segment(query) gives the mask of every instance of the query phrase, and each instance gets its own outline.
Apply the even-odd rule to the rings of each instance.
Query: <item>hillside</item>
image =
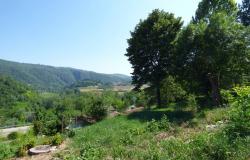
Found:
[[[32,101],[35,98],[36,94],[25,85],[12,79],[8,77],[6,77],[0,76],[0,127],[13,125],[17,125],[23,123],[27,123],[30,111],[31,111],[32,105]]]
[[[114,84],[119,83],[129,83],[131,78],[129,76],[118,74],[103,74],[90,71],[81,70],[77,69],[60,67],[55,67],[43,65],[34,64],[30,64],[14,62],[4,60],[0,60],[0,75],[3,75],[11,77],[17,80],[25,83],[30,85],[36,89],[41,90],[51,91],[58,90],[82,80],[88,80],[99,81],[103,83],[110,83]]]

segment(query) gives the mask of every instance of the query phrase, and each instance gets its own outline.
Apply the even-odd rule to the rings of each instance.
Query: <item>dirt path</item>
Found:
[[[6,136],[11,133],[14,132],[20,132],[24,133],[28,131],[29,130],[31,126],[24,126],[20,127],[16,127],[3,129],[0,129],[0,135],[2,136]]]

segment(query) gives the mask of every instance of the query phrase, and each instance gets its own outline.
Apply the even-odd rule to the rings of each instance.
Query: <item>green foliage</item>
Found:
[[[248,0],[243,0],[241,5],[240,6],[238,15],[240,20],[243,25],[248,26],[250,25],[250,1]]]
[[[10,145],[0,142],[0,160],[4,160],[9,158],[13,156],[13,151],[11,150],[13,150]]]
[[[1,126],[24,124],[31,121],[32,119],[32,111],[31,113],[32,108],[35,104],[34,100],[36,99],[37,94],[25,85],[16,81],[11,79],[11,78],[0,76],[0,91],[1,89],[0,96],[0,122]]]
[[[29,84],[33,87],[41,91],[60,91],[66,87],[72,85],[73,83],[77,83],[82,80],[93,80],[94,82],[99,81],[103,83],[126,83],[126,84],[130,82],[130,77],[128,76],[117,74],[107,75],[109,74],[102,74],[93,72],[69,68],[61,68],[42,65],[28,64],[19,63],[2,60],[0,60],[0,74],[6,75],[11,77],[19,81]]]
[[[149,122],[147,123],[146,130],[150,132],[157,132],[162,130],[167,131],[171,129],[171,124],[168,119],[166,115],[164,115],[161,119],[160,121],[155,121],[157,120],[153,119]]]
[[[22,146],[18,148],[16,155],[18,157],[22,157],[27,155],[27,150],[29,149],[25,146]]]
[[[54,135],[58,132],[61,131],[61,123],[58,116],[56,115],[54,111],[50,109],[48,110],[41,109],[36,111],[36,119],[33,123],[33,128],[35,133],[37,134]]]
[[[10,140],[14,140],[20,137],[21,135],[21,134],[17,132],[13,132],[11,133],[6,137]]]
[[[189,83],[190,87],[201,88],[204,94],[210,94],[215,105],[221,104],[220,89],[223,88],[228,88],[234,84],[238,84],[242,83],[243,77],[248,71],[249,63],[248,64],[249,55],[247,47],[249,42],[246,38],[249,32],[241,24],[237,23],[234,16],[229,16],[223,12],[214,12],[209,18],[209,23],[205,21],[199,21],[199,23],[193,24],[192,23],[185,28],[179,36],[178,41],[177,50],[179,50],[177,58],[180,67],[186,69],[179,73],[188,72],[179,76],[186,76],[182,78],[188,81],[196,81],[196,83]]]
[[[69,138],[73,138],[75,135],[76,134],[74,130],[69,130],[67,131],[67,135]]]
[[[243,137],[250,136],[250,87],[248,86],[244,87],[238,87],[234,88],[235,92],[236,92],[238,97],[236,97],[235,101],[236,102],[232,104],[233,108],[233,109],[231,112],[230,122],[227,128],[226,129],[227,134],[232,138],[235,139],[238,137]]]
[[[191,94],[187,95],[186,95],[185,99],[184,103],[185,101],[185,107],[189,108],[193,113],[196,113],[198,110],[199,106],[198,106],[196,98],[197,98],[195,95]]]
[[[156,87],[157,91],[157,100],[159,105],[161,104],[160,97],[160,83],[165,77],[171,63],[171,58],[173,54],[174,48],[173,42],[175,39],[177,34],[180,30],[182,25],[181,18],[176,18],[173,14],[158,10],[154,10],[149,15],[147,19],[142,21],[138,24],[133,32],[131,32],[131,37],[128,41],[127,56],[134,69],[132,79],[132,83],[135,84],[137,89],[138,89],[144,84],[150,83],[153,87]]]
[[[58,132],[57,134],[52,137],[51,144],[55,146],[57,146],[61,144],[62,144],[63,140],[62,134],[61,136]]]
[[[223,89],[219,92],[221,93],[222,101],[224,104],[228,104],[233,102],[234,98],[232,94],[232,91],[228,90],[223,90]]]
[[[161,83],[161,89],[162,101],[166,103],[167,104],[171,102],[174,102],[179,101],[183,99],[184,96],[185,98],[186,92],[179,83],[177,83],[175,79],[171,76],[169,76],[165,78]]]
[[[98,147],[91,145],[87,143],[88,144],[82,144],[80,153],[80,157],[78,157],[84,160],[88,160],[90,159],[94,160],[97,160],[101,158],[101,151]]]
[[[195,15],[195,18],[193,18],[194,23],[195,22],[203,21],[201,20],[209,21],[209,18],[214,14],[218,12],[224,12],[228,15],[231,16],[237,13],[237,6],[234,0],[202,0],[199,4],[198,8]]]
[[[92,117],[97,120],[100,120],[104,118],[107,114],[107,109],[102,100],[99,98],[97,98],[99,97],[95,98],[93,96],[92,103],[87,109],[86,113],[87,115]]]

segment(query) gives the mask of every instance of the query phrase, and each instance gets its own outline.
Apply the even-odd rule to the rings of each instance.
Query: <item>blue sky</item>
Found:
[[[76,68],[104,73],[120,73],[129,75],[132,71],[131,67],[125,56],[127,45],[126,39],[130,38],[130,31],[132,31],[140,19],[145,19],[150,12],[156,8],[162,9],[166,11],[175,13],[176,16],[181,16],[186,24],[194,14],[200,0],[0,0],[0,59],[4,59],[9,60],[28,63],[43,64],[57,66],[71,67]]]

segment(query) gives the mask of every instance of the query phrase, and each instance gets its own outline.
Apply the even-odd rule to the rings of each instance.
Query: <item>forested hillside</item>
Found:
[[[15,125],[28,122],[31,115],[32,106],[34,106],[34,101],[36,97],[36,93],[32,91],[29,87],[10,78],[6,77],[0,76],[0,127],[8,125]]]
[[[42,65],[30,64],[20,63],[2,60],[0,60],[0,75],[5,75],[14,78],[14,79],[25,83],[30,85],[36,89],[40,90],[53,91],[57,91],[65,87],[73,84],[79,81],[84,80],[88,80],[99,81],[103,83],[130,83],[130,77],[125,75],[115,74],[106,74],[96,73],[91,71],[87,71],[76,69],[71,68],[55,67]]]

